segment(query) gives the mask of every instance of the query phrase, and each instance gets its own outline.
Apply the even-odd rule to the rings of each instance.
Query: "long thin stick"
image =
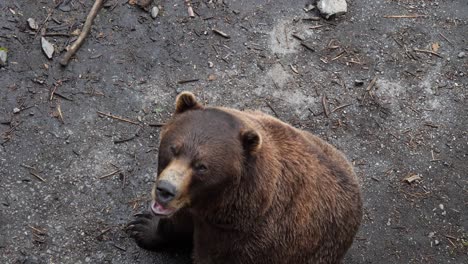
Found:
[[[444,58],[441,55],[435,52],[428,50],[424,50],[415,48],[414,51],[418,52],[431,54],[440,58]]]
[[[93,21],[101,7],[103,2],[103,0],[96,0],[91,10],[86,19],[83,29],[78,38],[72,45],[68,51],[65,54],[59,63],[63,66],[67,66],[70,59],[76,52],[80,47],[89,33],[90,32]]]
[[[382,16],[385,18],[412,18],[427,17],[426,15],[420,15],[417,14],[413,15],[388,15]]]
[[[110,114],[99,111],[97,111],[98,114],[112,118],[118,120],[129,123],[137,125],[141,125],[140,124],[136,122],[125,118]]]

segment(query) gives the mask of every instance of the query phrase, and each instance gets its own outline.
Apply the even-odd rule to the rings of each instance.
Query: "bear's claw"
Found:
[[[151,213],[147,212],[143,213],[140,213],[133,215],[137,218],[129,223],[128,222],[126,229],[131,237],[133,238],[139,247],[149,250],[156,250],[160,246],[163,241],[157,232],[159,222],[159,218]]]

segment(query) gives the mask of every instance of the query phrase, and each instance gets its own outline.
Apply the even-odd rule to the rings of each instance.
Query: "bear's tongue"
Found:
[[[151,208],[154,214],[158,215],[166,216],[172,214],[175,210],[176,209],[166,208],[164,207],[156,201],[153,201]]]

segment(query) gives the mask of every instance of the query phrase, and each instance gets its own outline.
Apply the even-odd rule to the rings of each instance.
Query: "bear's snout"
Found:
[[[165,180],[162,180],[157,183],[156,190],[156,197],[159,202],[160,203],[165,206],[170,202],[176,197],[177,191],[176,187],[171,183],[170,182]]]

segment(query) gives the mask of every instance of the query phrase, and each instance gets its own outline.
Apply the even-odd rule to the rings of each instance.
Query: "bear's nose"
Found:
[[[162,205],[166,205],[171,201],[173,200],[176,195],[176,187],[172,184],[166,180],[162,180],[158,182],[156,189],[156,193],[157,199]]]

